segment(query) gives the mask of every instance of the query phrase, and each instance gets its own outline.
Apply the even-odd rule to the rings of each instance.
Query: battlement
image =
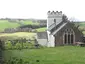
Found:
[[[53,12],[49,11],[46,13],[49,15],[62,15],[62,11],[51,11]]]

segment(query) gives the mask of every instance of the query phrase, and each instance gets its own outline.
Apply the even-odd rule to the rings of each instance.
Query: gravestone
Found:
[[[39,48],[39,45],[37,39],[34,39],[35,44],[35,48]]]

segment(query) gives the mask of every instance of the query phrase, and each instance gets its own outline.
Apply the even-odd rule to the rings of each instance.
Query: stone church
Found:
[[[61,45],[75,45],[77,41],[78,42],[81,42],[82,40],[83,35],[81,31],[78,30],[78,26],[77,28],[74,23],[69,21],[66,15],[63,14],[62,11],[51,11],[53,12],[49,11],[48,10],[47,17],[47,32],[37,33],[38,36],[37,37],[39,44],[50,47],[53,47]]]

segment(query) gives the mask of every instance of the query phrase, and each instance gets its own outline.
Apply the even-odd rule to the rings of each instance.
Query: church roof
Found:
[[[55,27],[55,23],[54,22],[51,26],[50,24],[48,31],[49,31],[53,28]]]
[[[51,29],[55,28],[55,26],[57,26],[61,24],[62,22],[62,21],[58,23],[52,23],[54,24],[50,25],[48,31],[53,30]]]
[[[67,23],[63,23],[59,28],[58,26],[58,30],[57,28],[53,33],[52,31],[53,36],[55,34],[64,27]]]

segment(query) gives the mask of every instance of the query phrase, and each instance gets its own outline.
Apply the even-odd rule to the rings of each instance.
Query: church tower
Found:
[[[52,29],[60,23],[62,22],[62,15],[63,17],[62,11],[58,12],[60,11],[51,11],[53,12],[49,11],[47,13],[47,28],[48,40],[48,47],[54,47],[56,45],[54,44],[55,40],[54,35],[51,34],[50,30]]]
[[[53,28],[54,23],[55,24],[58,25],[62,20],[62,15],[63,17],[62,11],[58,12],[59,11],[53,12],[55,11],[50,12],[52,11],[48,11],[47,16],[47,29],[52,28]]]

